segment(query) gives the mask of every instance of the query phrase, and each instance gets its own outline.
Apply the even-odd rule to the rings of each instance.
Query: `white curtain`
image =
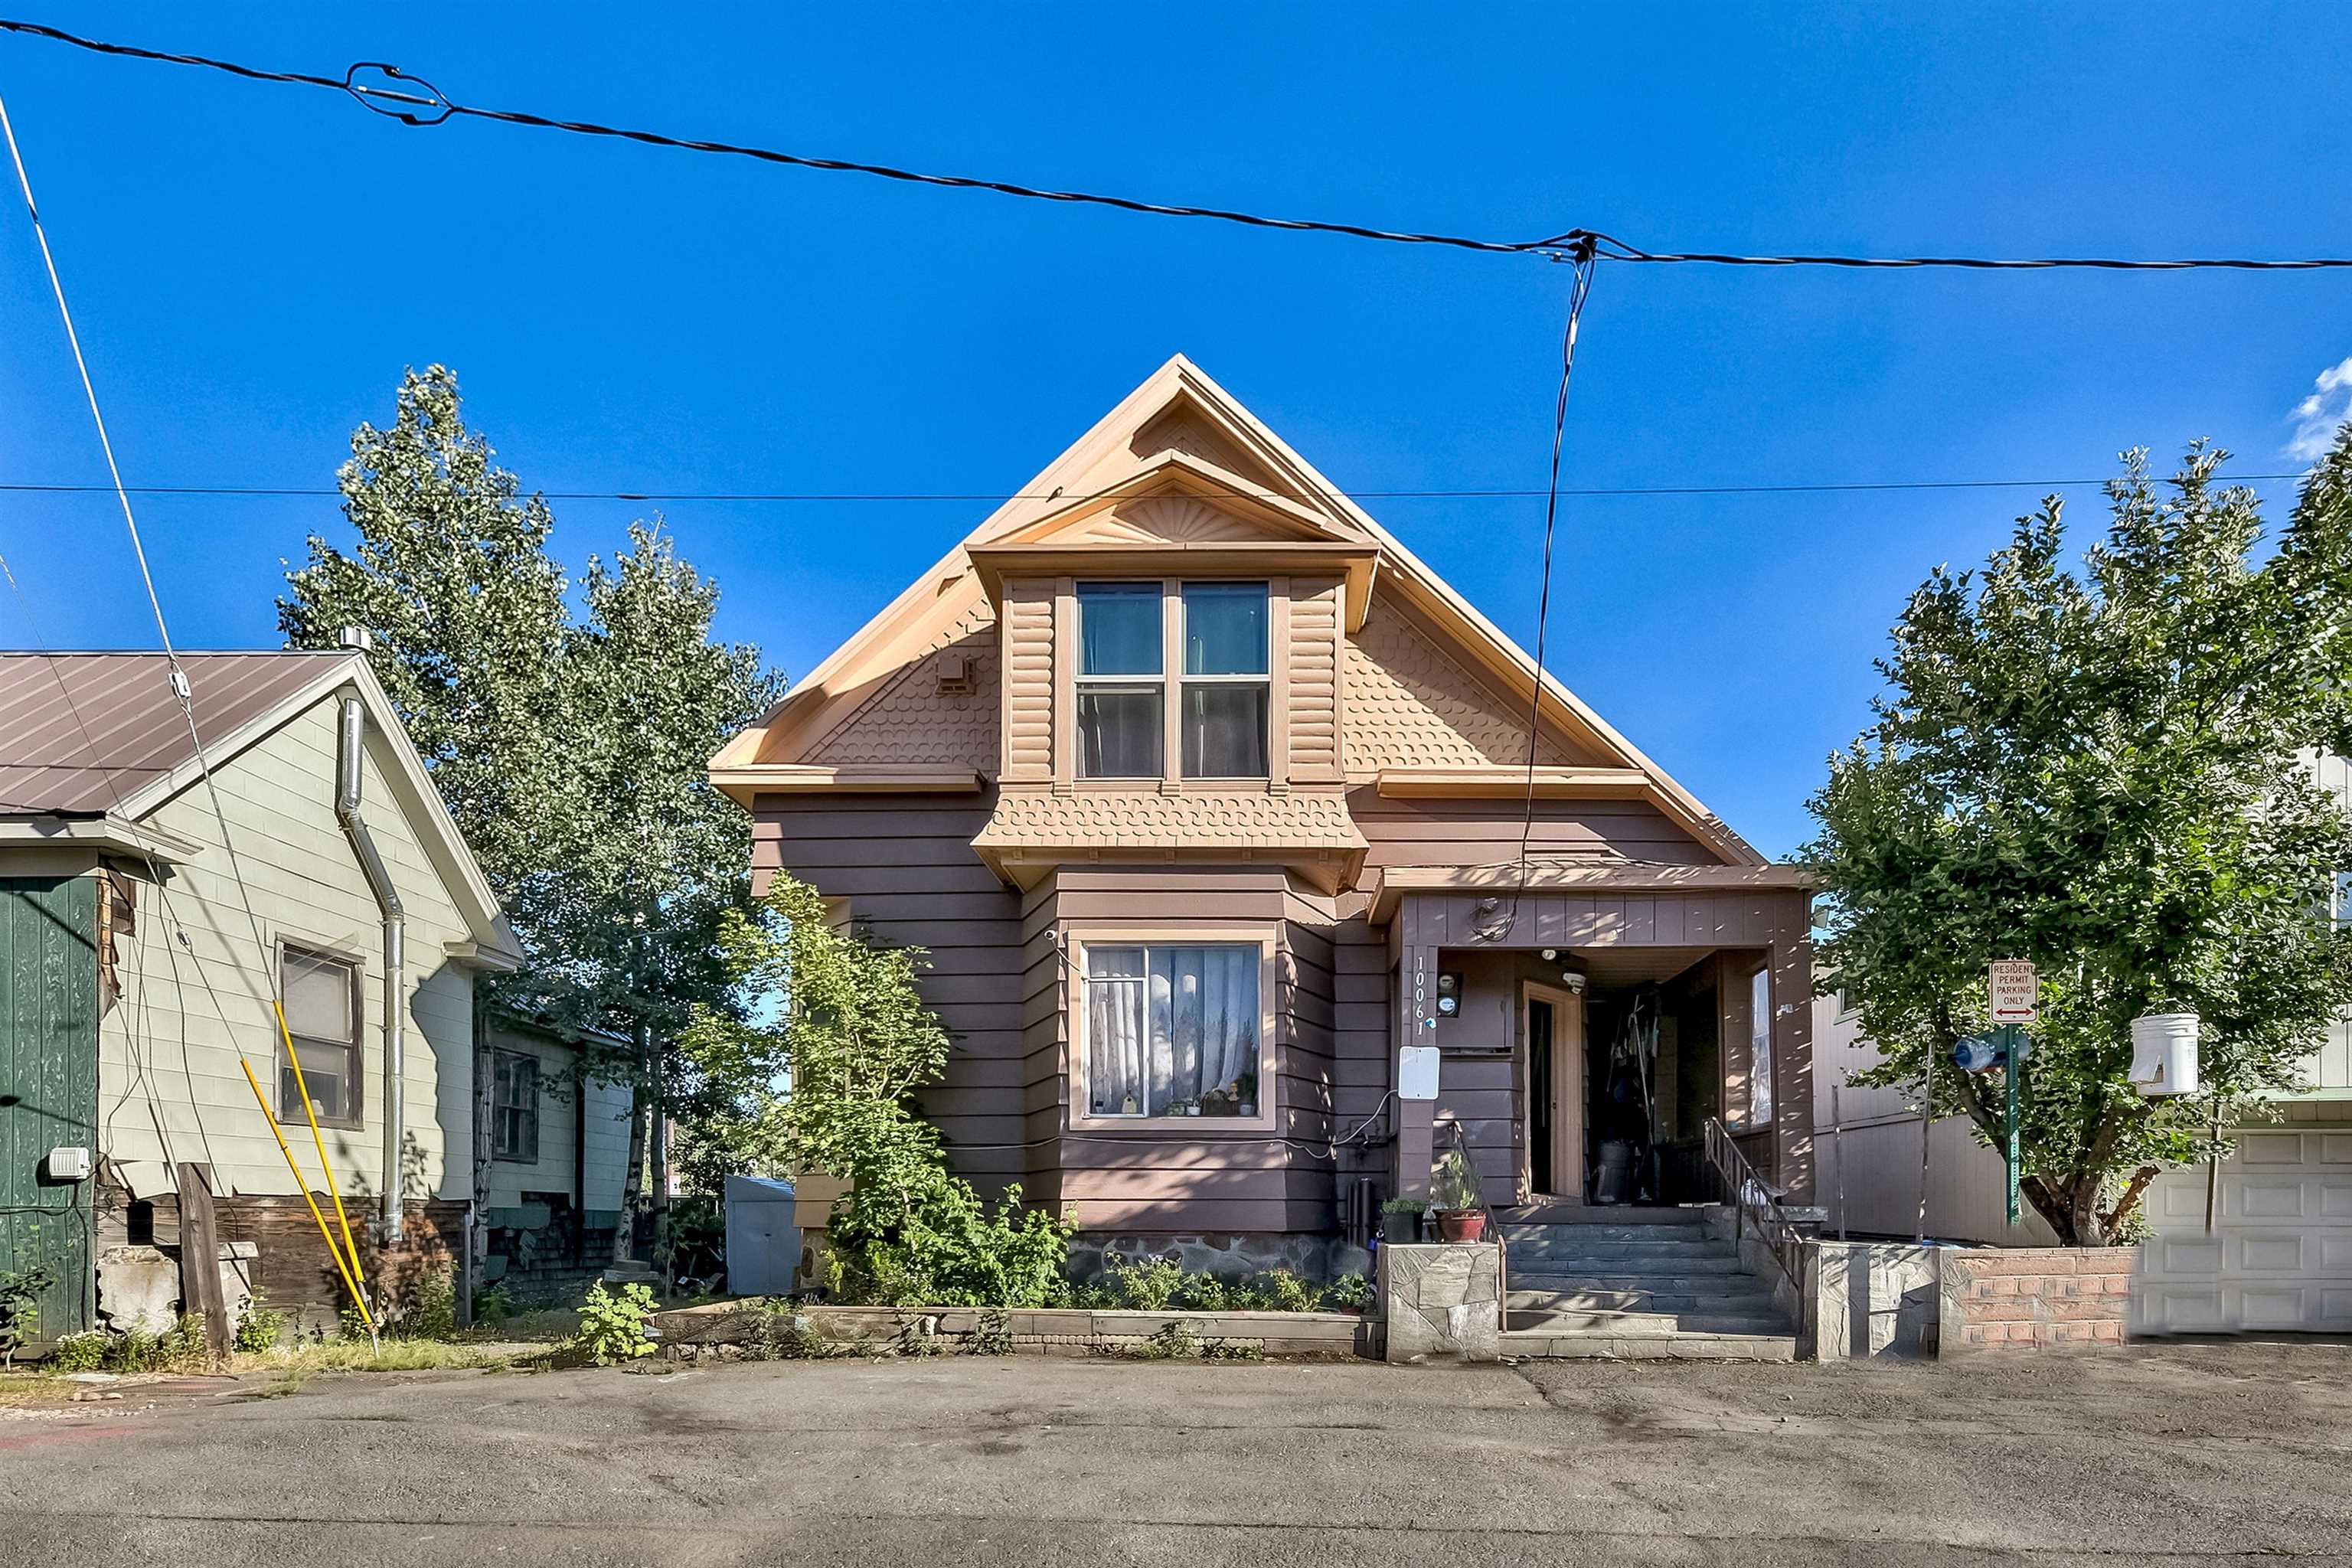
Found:
[[[1145,1114],[1144,953],[1142,949],[1091,948],[1087,950],[1088,1100],[1092,1115]]]
[[[1252,1079],[1248,1094],[1232,1098],[1256,1100],[1260,1068],[1259,950],[1253,946],[1087,949],[1088,1105],[1093,1115],[1177,1115],[1209,1093],[1234,1089],[1244,1074]]]
[[[1152,1110],[1199,1100],[1204,1094],[1231,1087],[1243,1073],[1255,1074],[1258,1068],[1258,951],[1253,947],[1185,947],[1150,951],[1150,1016],[1152,1040]]]

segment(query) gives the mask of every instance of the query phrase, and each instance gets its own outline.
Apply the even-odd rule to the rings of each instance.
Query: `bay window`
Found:
[[[1263,1047],[1260,1005],[1261,948],[1256,944],[1111,944],[1087,945],[1082,983],[1087,1114],[1097,1117],[1150,1119],[1199,1116],[1256,1117],[1272,1085],[1262,1085]]]
[[[1077,776],[1084,778],[1140,778],[1160,776],[1163,771],[1164,691],[1161,584],[1104,583],[1080,584],[1076,591],[1078,661],[1075,689]]]
[[[1268,647],[1268,588],[1265,583],[1186,583],[1181,589],[1184,655],[1181,699],[1182,772],[1185,778],[1261,778],[1268,775],[1267,738],[1270,689]]]

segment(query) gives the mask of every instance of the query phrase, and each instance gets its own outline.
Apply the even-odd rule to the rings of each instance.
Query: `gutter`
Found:
[[[383,1079],[383,1135],[380,1237],[386,1243],[399,1239],[403,1225],[401,1158],[404,1133],[404,909],[360,810],[366,720],[364,704],[356,695],[341,699],[338,742],[335,814],[350,843],[382,914]],[[341,646],[364,651],[373,640],[364,629],[345,628]]]

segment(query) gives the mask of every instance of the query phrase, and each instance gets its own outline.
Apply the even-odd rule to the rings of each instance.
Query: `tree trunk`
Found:
[[[614,1243],[614,1263],[618,1268],[633,1261],[635,1221],[644,1201],[644,1170],[647,1143],[647,1111],[652,1108],[646,1070],[650,1058],[649,1026],[641,1021],[636,1026],[637,1068],[631,1089],[630,1131],[622,1206]]]

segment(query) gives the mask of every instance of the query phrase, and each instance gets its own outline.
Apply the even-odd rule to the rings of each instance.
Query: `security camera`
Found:
[[[1565,989],[1572,994],[1581,995],[1587,988],[1588,977],[1584,972],[1577,970],[1563,971],[1561,978]]]

